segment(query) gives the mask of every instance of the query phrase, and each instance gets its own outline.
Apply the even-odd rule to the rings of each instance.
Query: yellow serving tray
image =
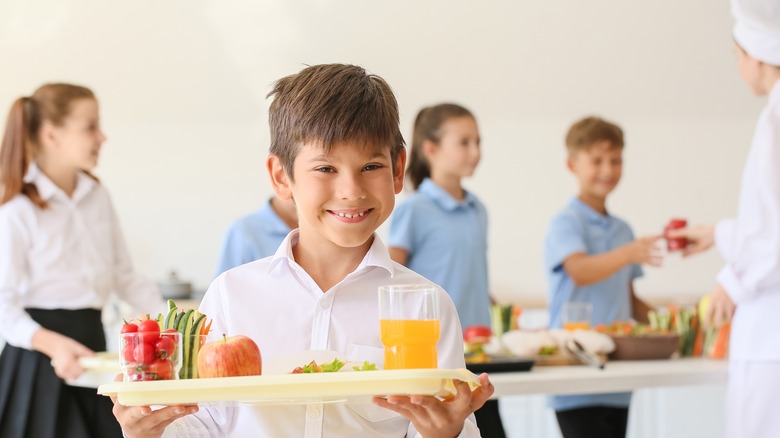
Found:
[[[480,385],[476,375],[465,369],[410,369],[405,370],[352,371],[327,373],[278,375],[133,382],[117,382],[100,385],[97,393],[108,396],[117,396],[119,403],[128,406],[161,405],[173,405],[231,401],[244,403],[299,404],[324,403],[362,399],[377,395],[426,395],[448,398],[456,393],[453,380],[467,381],[473,390]]]

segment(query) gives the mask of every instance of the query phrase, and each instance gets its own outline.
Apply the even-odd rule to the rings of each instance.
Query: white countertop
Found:
[[[506,396],[536,394],[575,394],[629,391],[644,388],[714,384],[725,384],[727,380],[728,361],[697,358],[648,361],[616,361],[608,362],[603,370],[584,365],[570,366],[536,366],[529,372],[495,373],[490,374],[491,381],[495,387],[494,398]]]

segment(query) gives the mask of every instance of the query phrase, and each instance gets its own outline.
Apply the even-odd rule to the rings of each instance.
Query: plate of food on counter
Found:
[[[499,336],[493,336],[488,327],[467,327],[464,333],[464,340],[467,368],[474,372],[498,372],[529,371],[534,366],[569,365],[578,365],[586,363],[602,367],[609,353],[616,348],[610,336],[591,330],[578,330],[574,331],[558,330],[509,330]]]

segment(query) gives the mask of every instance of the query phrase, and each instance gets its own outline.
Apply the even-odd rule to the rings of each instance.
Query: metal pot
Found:
[[[176,272],[172,270],[167,279],[161,282],[158,282],[158,287],[163,298],[168,299],[178,299],[189,298],[192,293],[192,287],[191,283],[180,280]]]

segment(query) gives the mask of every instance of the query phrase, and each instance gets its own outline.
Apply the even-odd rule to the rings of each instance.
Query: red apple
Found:
[[[239,335],[228,337],[223,333],[223,338],[213,342],[208,342],[203,345],[198,353],[197,366],[199,378],[242,376],[261,375],[262,365],[260,350],[253,340],[245,336]]]

